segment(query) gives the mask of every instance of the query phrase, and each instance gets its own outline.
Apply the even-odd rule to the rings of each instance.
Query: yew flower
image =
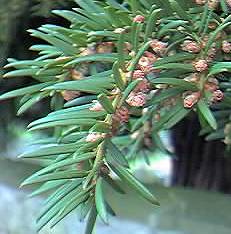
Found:
[[[192,53],[196,53],[200,52],[201,48],[200,47],[196,42],[189,40],[185,40],[183,44],[182,45],[182,50]]]
[[[127,108],[123,106],[123,107],[120,108],[115,111],[117,112],[113,115],[113,119],[117,121],[118,122],[124,122],[124,123],[128,122],[129,118],[129,112],[128,108]]]
[[[154,52],[160,54],[164,53],[166,49],[168,44],[161,41],[154,39],[156,40],[153,40],[150,44],[150,45]]]
[[[231,7],[231,0],[226,0],[226,4],[230,7]]]
[[[223,41],[222,44],[222,49],[224,53],[230,53],[231,51],[231,43],[227,41]]]
[[[145,19],[145,17],[141,15],[138,15],[133,18],[133,22],[139,23],[143,23]]]
[[[146,94],[145,94],[141,92],[137,93],[133,92],[131,92],[127,100],[126,101],[130,106],[139,107],[141,107],[145,105],[146,99]]]
[[[142,78],[142,80],[145,76],[145,73],[141,70],[135,70],[132,77],[133,79],[137,79]]]
[[[201,72],[206,71],[208,68],[208,64],[206,60],[202,59],[199,60],[193,63],[194,69],[195,67],[196,71]]]
[[[194,92],[190,94],[185,96],[184,99],[184,107],[187,108],[192,108],[199,100],[200,96],[200,92]]]
[[[224,97],[224,95],[222,91],[220,90],[216,90],[215,92],[214,90],[212,97],[213,95],[213,100],[216,101],[221,101]]]

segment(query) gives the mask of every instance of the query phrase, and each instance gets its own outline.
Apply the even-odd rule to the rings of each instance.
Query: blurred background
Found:
[[[99,222],[97,226],[97,233],[101,234],[108,233],[114,234],[118,233],[123,234],[131,232],[137,234],[231,234],[231,218],[230,214],[231,204],[231,159],[224,154],[224,144],[218,141],[207,142],[199,135],[200,127],[195,116],[191,116],[179,124],[170,132],[163,132],[162,137],[166,145],[173,154],[167,155],[157,151],[152,153],[150,165],[146,164],[143,159],[132,163],[132,167],[136,176],[150,188],[162,203],[160,208],[152,207],[128,189],[128,194],[123,196],[113,193],[108,187],[107,194],[118,216],[111,219],[110,225],[106,226]],[[35,219],[41,205],[43,197],[28,199],[27,195],[31,191],[19,189],[20,183],[28,176],[41,167],[33,163],[18,160],[16,156],[29,147],[28,143],[33,138],[41,138],[42,135],[24,132],[27,124],[33,120],[46,115],[49,103],[45,101],[32,107],[29,112],[20,117],[16,117],[17,107],[17,99],[1,102],[0,107],[0,234],[35,234]],[[56,23],[60,25],[67,25],[64,21],[50,14],[51,9],[70,9],[74,3],[70,0],[0,0],[0,77],[3,72],[3,67],[6,63],[7,58],[27,59],[33,58],[34,54],[27,49],[39,40],[30,37],[26,31],[27,29],[36,28],[45,23]],[[51,233],[62,234],[83,233],[84,223],[79,223],[78,214],[73,214],[53,230],[43,230],[42,234]],[[22,79],[12,79],[0,80],[0,94],[31,83],[31,79],[26,78]]]

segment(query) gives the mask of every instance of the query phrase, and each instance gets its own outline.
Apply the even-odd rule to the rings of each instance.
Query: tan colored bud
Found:
[[[219,1],[217,0],[208,0],[208,7],[213,10],[217,8]]]
[[[206,82],[204,85],[204,89],[209,91],[212,92],[216,91],[218,87],[217,85],[211,82]]]
[[[121,123],[121,122],[125,123],[128,122],[129,118],[129,111],[126,107],[122,106],[121,108],[117,109],[115,114],[113,116],[113,120],[114,120]]]
[[[158,40],[152,40],[151,44],[150,42],[150,47],[152,48],[155,53],[162,54],[165,52],[168,44]]]
[[[145,73],[141,70],[135,70],[132,77],[133,79],[137,79],[142,78],[142,80],[145,76]]]
[[[187,94],[184,98],[184,107],[187,108],[192,108],[199,100],[200,96],[200,92],[193,92],[192,94],[188,95]]]
[[[182,50],[192,53],[196,53],[200,52],[201,49],[199,45],[194,41],[189,40],[185,40],[181,47],[182,47]]]
[[[214,59],[216,55],[217,51],[217,49],[213,47],[208,50],[208,55],[206,59],[207,62],[212,62]]]
[[[139,23],[143,23],[145,19],[145,17],[141,15],[138,15],[133,18],[133,22]]]
[[[213,101],[220,101],[224,98],[224,94],[221,90],[217,90],[215,91],[214,91],[212,95],[213,99]]]
[[[145,93],[149,91],[150,89],[150,84],[148,80],[144,78],[143,80],[142,80],[138,83],[133,91],[136,92],[143,92]]]
[[[142,56],[139,61],[138,64],[139,65],[144,67],[148,66],[152,63],[151,59],[145,56]]]
[[[208,64],[206,60],[202,59],[199,60],[193,63],[194,69],[195,67],[196,71],[201,72],[206,71],[208,68]]]
[[[133,92],[132,91],[126,101],[130,106],[139,107],[141,107],[145,105],[146,101],[146,94],[145,94],[141,92],[137,93]]]
[[[230,7],[231,7],[231,0],[226,0],[226,4]]]
[[[222,49],[224,53],[231,53],[231,43],[227,41],[223,41],[222,44]]]

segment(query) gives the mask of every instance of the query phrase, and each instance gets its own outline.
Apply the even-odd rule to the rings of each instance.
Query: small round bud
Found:
[[[211,82],[206,82],[204,85],[204,89],[210,91],[211,92],[215,92],[213,91],[217,90],[218,86],[215,84]]]
[[[224,97],[224,95],[222,91],[220,90],[216,90],[215,92],[214,90],[212,97],[213,95],[213,100],[216,101],[221,101]]]
[[[193,63],[194,69],[195,67],[196,71],[201,72],[206,71],[208,68],[208,64],[206,60],[202,59],[199,60]]]
[[[139,61],[138,64],[139,65],[144,67],[148,66],[152,63],[151,59],[145,56],[142,56]]]
[[[126,107],[122,106],[121,108],[117,109],[114,115],[113,114],[113,119],[118,122],[122,122],[124,123],[128,122],[129,118],[129,111]]]
[[[127,100],[126,101],[130,106],[137,107],[141,107],[145,105],[146,101],[146,95],[144,93],[140,92],[139,93],[131,92]]]
[[[222,49],[224,53],[231,53],[231,43],[227,41],[223,41],[222,44]]]
[[[208,7],[213,10],[217,8],[219,1],[217,0],[208,0]]]
[[[149,91],[150,89],[150,84],[147,79],[144,79],[142,80],[138,83],[133,91],[136,92],[143,92],[145,93]]]
[[[189,40],[185,40],[181,47],[182,47],[182,50],[192,53],[196,53],[200,52],[201,48],[200,47],[196,42]]]
[[[141,15],[138,15],[133,18],[133,22],[139,23],[143,23],[145,19],[145,17]]]
[[[162,54],[165,52],[168,44],[160,41],[158,40],[152,40],[152,42],[150,44],[151,47],[155,53]]]
[[[145,73],[141,70],[135,70],[132,77],[133,79],[137,79],[142,78],[142,80],[145,76]]]
[[[231,7],[231,0],[226,0],[226,4],[230,7]]]
[[[192,93],[188,95],[187,94],[184,98],[184,106],[185,108],[189,108],[189,109],[193,107],[198,101],[200,97],[200,92],[195,92],[193,93]]]

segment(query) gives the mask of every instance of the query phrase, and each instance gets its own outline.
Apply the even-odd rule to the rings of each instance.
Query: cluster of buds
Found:
[[[181,49],[187,52],[194,53],[199,53],[201,49],[199,45],[194,41],[189,40],[185,40],[181,46],[183,48]]]
[[[210,77],[204,85],[204,89],[208,91],[213,92],[218,89],[218,80],[215,78],[211,77],[211,79]]]
[[[200,59],[198,60],[193,62],[193,66],[197,72],[202,72],[207,70],[208,68],[208,62],[204,59]]]
[[[217,49],[214,47],[213,47],[208,50],[208,54],[206,60],[208,63],[212,62],[214,59],[217,53]]]
[[[225,41],[222,42],[222,51],[225,53],[231,53],[231,43],[225,40]]]
[[[199,101],[201,93],[200,95],[200,92],[188,92],[183,95],[184,101],[184,107],[190,109]]]
[[[163,55],[166,51],[168,44],[164,42],[154,39],[150,44],[150,46],[156,54]]]
[[[128,108],[127,108],[124,106],[120,107],[120,108],[116,110],[115,114],[113,116],[113,122],[116,121],[114,122],[123,123],[127,123],[129,119],[129,112]]]
[[[204,85],[204,89],[211,92],[212,94],[211,100],[210,101],[211,103],[215,103],[222,100],[224,96],[223,92],[220,90],[219,89],[218,84],[218,80],[215,78],[209,78],[207,82]]]
[[[219,0],[208,0],[208,7],[213,10],[214,8],[215,10],[218,6]]]
[[[145,17],[141,15],[138,15],[133,18],[133,22],[138,23],[143,23],[145,19]]]
[[[99,112],[97,111],[102,111],[103,109],[102,105],[97,101],[93,101],[94,103],[94,105],[89,108],[89,110]]]
[[[62,92],[62,95],[65,101],[70,101],[80,96],[80,92],[78,91],[72,91],[66,90]]]
[[[94,133],[89,133],[86,138],[86,142],[91,142],[92,143],[97,141],[98,140],[102,139],[106,137],[106,134],[104,133],[98,133],[92,132]]]
[[[227,6],[231,7],[231,0],[226,0],[226,2]]]
[[[135,107],[141,107],[145,105],[146,101],[146,99],[147,95],[142,92],[131,92],[128,97],[126,101],[128,105]]]
[[[217,102],[221,101],[224,97],[224,93],[220,90],[219,89],[215,90],[212,94],[212,102]]]

